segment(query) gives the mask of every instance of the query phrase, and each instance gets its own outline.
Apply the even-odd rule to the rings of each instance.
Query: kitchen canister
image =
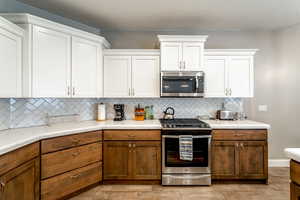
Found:
[[[106,105],[103,103],[101,103],[97,105],[98,112],[97,117],[97,121],[102,121],[106,120]]]

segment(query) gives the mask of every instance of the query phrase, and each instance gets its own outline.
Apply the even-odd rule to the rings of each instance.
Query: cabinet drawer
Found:
[[[104,131],[104,140],[161,140],[160,131],[161,130],[106,130],[108,131]]]
[[[43,140],[41,143],[41,152],[43,153],[47,153],[65,149],[81,145],[97,142],[102,140],[102,131],[94,131],[92,132],[83,133],[67,136],[57,137],[55,138]]]
[[[31,144],[1,156],[0,157],[0,175],[5,173],[10,170],[38,156],[39,156],[40,152],[39,146],[39,142],[33,144]]]
[[[266,140],[267,138],[267,130],[213,130],[213,140]]]
[[[43,179],[57,175],[71,170],[85,166],[89,164],[97,162],[102,160],[102,143],[95,143],[87,145],[86,145],[65,150],[47,154],[42,155],[41,160],[41,175],[42,179]]]
[[[100,182],[102,179],[102,165],[101,161],[96,163],[92,164],[85,167],[81,168],[62,174],[46,180],[41,181],[41,199],[44,200],[52,200],[61,199],[61,198],[71,194],[90,185]]]
[[[293,160],[291,160],[290,163],[290,174],[292,182],[294,182],[298,184],[299,186],[300,184],[300,163]]]

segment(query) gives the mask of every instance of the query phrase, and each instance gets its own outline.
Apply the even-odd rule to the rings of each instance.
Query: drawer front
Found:
[[[160,130],[108,130],[104,131],[104,140],[156,140],[160,141],[161,139],[161,137]]]
[[[267,130],[213,130],[213,140],[266,140],[267,138]]]
[[[81,168],[62,174],[46,180],[41,181],[41,199],[44,200],[53,200],[60,199],[75,192],[88,186],[99,182],[102,181],[102,165],[101,161],[96,163],[92,164],[85,167]]]
[[[94,131],[92,132],[83,133],[67,136],[57,137],[55,138],[43,140],[41,143],[41,152],[43,153],[47,153],[65,149],[82,145],[97,142],[102,140],[102,131]]]
[[[65,172],[85,166],[89,164],[97,162],[102,160],[102,143],[95,143],[87,145],[86,145],[65,150],[47,154],[42,155],[41,160],[41,175],[42,179],[43,179],[57,175]]]
[[[294,182],[298,184],[299,186],[300,184],[300,163],[293,160],[291,160],[290,163],[290,174],[292,182]]]
[[[40,155],[39,142],[36,143],[32,144],[31,144],[11,152],[0,156],[0,175],[1,175],[14,168],[15,168],[23,163],[24,163]]]

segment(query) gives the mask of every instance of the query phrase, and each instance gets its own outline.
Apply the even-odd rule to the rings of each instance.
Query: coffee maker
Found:
[[[124,104],[114,104],[115,116],[114,121],[120,121],[125,120],[124,109]]]

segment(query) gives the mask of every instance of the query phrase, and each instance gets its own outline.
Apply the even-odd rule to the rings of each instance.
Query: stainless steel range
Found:
[[[161,119],[160,121],[162,125],[162,185],[210,185],[211,183],[211,128],[208,124],[201,121],[197,119]],[[192,156],[190,160],[182,159],[181,154],[181,146],[180,141],[182,137],[187,137],[191,138],[192,144],[191,152]]]

